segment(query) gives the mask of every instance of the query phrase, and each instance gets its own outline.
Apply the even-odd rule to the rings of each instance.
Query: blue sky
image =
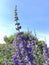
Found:
[[[40,35],[44,37],[45,36],[46,38],[49,34],[49,0],[0,0],[0,36],[2,33],[2,39],[4,35],[10,35],[15,33],[16,32],[15,27],[14,23],[15,25],[14,18],[14,9],[16,4],[17,6],[18,13],[19,21],[20,22],[22,26],[22,30],[25,31],[26,30],[27,32],[27,29],[32,30],[33,33],[35,29],[36,33],[42,34]],[[37,36],[41,38],[38,34]],[[44,36],[43,35],[44,33]]]

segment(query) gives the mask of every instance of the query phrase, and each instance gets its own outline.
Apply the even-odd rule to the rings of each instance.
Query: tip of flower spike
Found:
[[[17,32],[17,35],[24,34],[23,32]]]
[[[42,43],[42,44],[43,47],[47,47],[47,44],[46,43]]]

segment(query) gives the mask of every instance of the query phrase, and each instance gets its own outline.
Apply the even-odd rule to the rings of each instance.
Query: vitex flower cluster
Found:
[[[34,63],[35,56],[33,54],[32,43],[31,45],[30,41],[28,41],[27,37],[20,35],[22,36],[18,36],[20,37],[14,39],[13,43],[15,50],[16,50],[14,55],[12,57],[14,65],[36,65],[35,61]],[[21,32],[18,33],[21,34]]]
[[[42,45],[43,53],[45,61],[45,64],[42,65],[49,65],[49,54],[47,46],[47,45],[43,40]]]

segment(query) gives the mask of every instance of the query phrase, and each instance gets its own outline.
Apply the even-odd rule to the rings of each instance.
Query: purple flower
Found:
[[[21,41],[22,40],[20,36],[19,38],[18,36],[17,41]]]
[[[26,47],[26,51],[29,53],[30,52],[32,52],[32,48],[30,47],[31,48]]]
[[[17,59],[17,56],[16,55],[12,55],[12,59],[15,60]]]
[[[24,48],[27,47],[28,42],[23,42],[23,46]]]
[[[42,65],[49,65],[49,60],[46,60],[46,63]]]
[[[17,32],[17,35],[24,34],[23,32]]]
[[[27,37],[24,36],[20,36],[22,40],[27,40]]]
[[[34,45],[36,45],[36,40],[33,40],[30,42]]]
[[[48,59],[49,57],[49,52],[48,54]]]
[[[26,51],[25,52],[24,48],[21,49],[21,54],[24,55],[24,54]]]
[[[5,57],[4,62],[5,60],[5,65],[9,65],[9,63],[7,59]]]
[[[19,65],[18,58],[18,56],[14,55],[12,57],[14,65]]]
[[[46,63],[47,64],[49,65],[49,60],[47,60]]]
[[[19,49],[23,48],[23,44],[21,42],[19,45]]]
[[[49,55],[47,46],[43,41],[42,45],[43,49],[42,47],[43,51],[44,58],[46,63],[42,65],[49,65],[49,61],[48,58],[49,60]]]
[[[48,59],[47,55],[44,55],[44,59],[47,60]]]
[[[44,47],[43,49],[44,59],[47,60],[48,58],[48,49]]]
[[[14,63],[14,65],[19,65],[19,62],[17,61],[13,61]]]
[[[46,48],[47,49],[43,49],[43,53],[48,53],[48,49]]]
[[[27,56],[28,54],[29,61],[33,61],[35,58],[32,54],[28,53]]]

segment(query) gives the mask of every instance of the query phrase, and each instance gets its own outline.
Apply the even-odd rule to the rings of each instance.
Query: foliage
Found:
[[[14,39],[14,35],[12,35],[8,37],[6,36],[4,36],[4,41],[8,44],[12,44],[12,43]]]

